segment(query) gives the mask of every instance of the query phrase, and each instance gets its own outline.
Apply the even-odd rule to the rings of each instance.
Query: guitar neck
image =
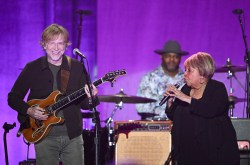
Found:
[[[54,112],[56,110],[60,109],[65,106],[69,104],[82,96],[86,94],[84,88],[84,87],[80,89],[67,96],[66,96],[55,103],[46,108],[46,110],[50,113]],[[123,70],[119,70],[107,73],[105,76],[97,80],[93,83],[96,87],[103,83],[104,82],[109,82],[113,83],[118,76],[121,76],[126,74],[126,72],[123,68]]]
[[[55,111],[56,110],[60,109],[65,106],[69,104],[79,98],[86,94],[84,88],[84,87],[78,90],[67,96],[66,96],[55,103],[47,108],[47,109],[50,113]],[[98,86],[104,82],[102,78],[97,80],[93,83],[96,86]]]

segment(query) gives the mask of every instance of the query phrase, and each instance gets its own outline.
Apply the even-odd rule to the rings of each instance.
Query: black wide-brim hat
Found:
[[[177,41],[169,40],[170,41],[166,42],[163,48],[164,49],[160,49],[153,51],[156,53],[161,55],[167,53],[175,53],[182,56],[185,55],[186,55],[190,53],[186,51],[182,51],[180,45]]]

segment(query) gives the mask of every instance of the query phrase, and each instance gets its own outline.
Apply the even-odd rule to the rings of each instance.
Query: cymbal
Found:
[[[247,100],[244,98],[238,98],[234,96],[230,96],[228,98],[230,103],[231,102],[235,102],[233,103],[243,102]]]
[[[146,103],[155,102],[156,100],[148,98],[136,96],[131,96],[124,93],[122,89],[118,94],[112,95],[99,95],[98,97],[101,102],[112,102],[117,103],[121,102],[126,103]]]
[[[216,67],[215,72],[229,72],[227,71],[235,72],[239,72],[247,70],[246,69],[246,67],[244,66],[237,66],[229,64],[219,67]]]

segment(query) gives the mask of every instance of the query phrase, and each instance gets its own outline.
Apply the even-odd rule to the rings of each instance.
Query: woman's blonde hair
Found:
[[[205,52],[199,52],[195,54],[194,54],[187,59],[185,60],[184,65],[185,68],[190,67],[199,69],[198,70],[200,75],[208,79],[211,79],[213,77],[215,70],[215,64],[213,59],[210,54],[209,54]]]

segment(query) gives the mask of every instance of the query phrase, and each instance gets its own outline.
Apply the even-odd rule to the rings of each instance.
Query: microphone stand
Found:
[[[7,144],[6,138],[7,134],[12,129],[16,126],[16,125],[15,121],[11,126],[11,124],[7,124],[7,122],[5,122],[3,126],[4,130],[5,130],[4,133],[4,145],[5,155],[5,159],[6,165],[9,165],[8,157]]]
[[[30,161],[29,156],[29,151],[31,142],[30,144],[29,142],[24,139],[26,138],[23,138],[23,142],[27,145],[27,149],[26,162],[29,162]]]
[[[95,140],[94,138],[95,146],[95,165],[100,165],[100,134],[100,127],[101,129],[99,113],[93,105],[94,101],[94,98],[92,92],[92,88],[90,76],[86,69],[84,63],[83,58],[84,57],[80,56],[81,57],[81,61],[84,69],[84,73],[86,76],[87,81],[87,85],[89,89],[90,95],[91,96],[89,100],[90,110],[95,113],[93,113],[93,121],[95,124]]]
[[[83,14],[81,13],[79,13],[80,17],[80,21],[78,27],[78,31],[77,46],[76,46],[79,50],[81,42],[82,27]],[[81,59],[81,63],[83,63],[83,58],[79,58]],[[78,59],[78,56],[80,55],[76,55],[76,59]]]
[[[248,50],[248,46],[247,44],[245,32],[242,21],[242,17],[240,13],[239,16],[238,16],[242,32],[243,40],[244,40],[245,50],[245,55],[244,60],[246,64],[246,96],[247,100],[246,113],[247,118],[250,118],[249,114],[250,112],[249,101],[250,103],[249,96],[249,75],[250,59],[250,52]]]
[[[91,11],[87,10],[77,10],[76,13],[80,15],[80,19],[78,27],[78,31],[77,46],[75,46],[79,49],[80,49],[81,41],[82,29],[83,15],[91,15],[92,13]],[[78,59],[78,56],[80,55],[76,55],[76,59]],[[83,59],[81,58],[80,58],[82,63],[83,63]]]

